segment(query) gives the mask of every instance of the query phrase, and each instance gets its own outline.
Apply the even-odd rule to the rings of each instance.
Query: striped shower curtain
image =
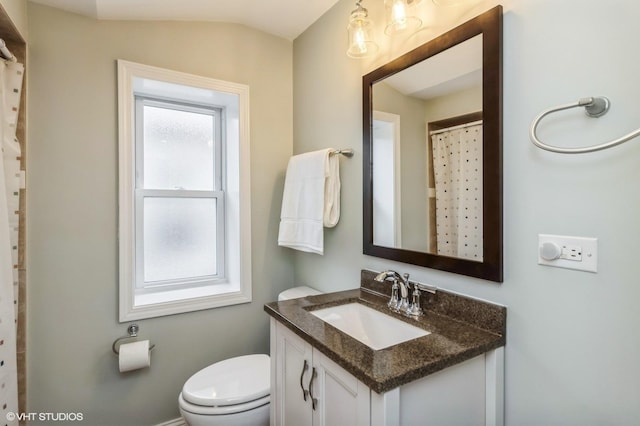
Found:
[[[16,136],[16,130],[24,70],[23,64],[0,60],[0,132],[3,158],[0,162],[0,414],[3,424],[17,425],[18,400],[16,354],[16,337],[18,285],[18,225],[19,193],[22,186],[20,167],[20,146]]]
[[[432,142],[436,196],[436,216],[437,248],[438,254],[481,262],[483,261],[483,205],[482,192],[483,160],[482,145],[483,133],[482,121],[469,125],[465,125],[432,134]]]

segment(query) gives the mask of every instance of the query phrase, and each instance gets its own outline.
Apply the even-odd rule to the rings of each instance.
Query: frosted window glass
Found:
[[[144,188],[154,189],[213,190],[214,162],[214,119],[212,115],[177,110],[144,105],[143,137],[144,143]]]
[[[144,203],[144,282],[198,277],[215,275],[217,270],[216,261],[216,199],[204,198],[165,198],[145,197]]]

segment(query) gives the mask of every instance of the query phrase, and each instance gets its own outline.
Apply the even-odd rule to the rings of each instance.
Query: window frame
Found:
[[[252,298],[251,247],[250,170],[249,113],[249,86],[228,82],[117,59],[118,88],[119,146],[119,218],[118,222],[119,292],[119,321],[123,322],[250,302]],[[195,282],[187,289],[158,287],[144,294],[136,294],[136,261],[139,261],[136,246],[136,197],[135,161],[140,155],[136,153],[135,136],[135,122],[136,94],[144,98],[188,104],[222,108],[220,128],[230,146],[221,150],[228,167],[222,168],[222,187],[225,191],[224,197],[225,239],[225,279],[212,283]],[[191,94],[177,97],[163,93],[177,88]]]

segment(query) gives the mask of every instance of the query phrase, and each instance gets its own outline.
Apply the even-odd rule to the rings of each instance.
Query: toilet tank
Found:
[[[314,295],[322,294],[323,293],[311,287],[305,286],[296,286],[298,287],[293,287],[284,291],[280,293],[278,297],[278,301],[282,301],[292,299]]]

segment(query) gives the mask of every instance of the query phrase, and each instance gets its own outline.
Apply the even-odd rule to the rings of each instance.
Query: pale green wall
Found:
[[[83,412],[86,425],[150,425],[178,417],[177,395],[187,378],[200,368],[227,357],[256,352],[269,353],[268,317],[263,311],[263,303],[276,299],[278,292],[292,285],[293,269],[291,251],[277,247],[277,234],[284,174],[292,149],[292,42],[235,24],[99,21],[29,3],[30,30],[28,92],[28,271],[28,411],[33,412]],[[112,341],[126,332],[127,324],[117,323],[118,277],[117,250],[117,107],[116,63],[121,59],[249,85],[250,98],[253,303],[139,321],[142,335],[156,345],[149,369],[125,374],[118,373],[117,359],[111,351]]]
[[[235,25],[183,23],[97,22],[30,4],[30,31],[28,189],[28,269],[29,273],[28,366],[30,411],[84,411],[92,420],[86,424],[151,424],[177,416],[176,396],[184,380],[196,369],[229,355],[267,350],[267,321],[261,305],[294,281],[327,291],[358,287],[361,267],[381,270],[392,266],[420,281],[509,306],[506,354],[506,421],[513,425],[561,424],[566,425],[635,424],[640,417],[637,355],[640,350],[639,320],[640,263],[635,260],[635,237],[640,234],[640,192],[629,183],[640,180],[640,146],[637,141],[600,153],[567,157],[540,151],[530,144],[527,133],[532,118],[543,108],[602,93],[613,100],[612,112],[597,120],[585,120],[580,112],[568,113],[565,121],[550,120],[540,135],[566,145],[596,143],[635,129],[639,124],[632,94],[638,92],[639,61],[633,54],[640,31],[634,20],[640,13],[640,4],[630,1],[530,0],[504,1],[504,111],[505,282],[498,284],[362,255],[361,75],[498,2],[485,0],[472,7],[441,9],[423,1],[434,14],[422,17],[432,26],[415,38],[379,39],[382,53],[371,61],[355,61],[345,57],[346,23],[354,1],[342,0],[293,43],[293,64],[289,43]],[[157,344],[151,369],[121,377],[109,346],[126,328],[116,323],[116,140],[115,59],[119,57],[251,85],[251,99],[254,304],[141,321],[142,333]],[[325,256],[295,253],[295,281],[288,251],[275,246],[284,169],[291,149],[292,125],[295,153],[333,146],[355,148],[356,157],[341,159],[342,211],[340,224],[325,232]],[[600,242],[598,275],[536,265],[537,233],[597,236]],[[382,2],[365,2],[380,31]],[[590,24],[600,31],[583,31]]]
[[[372,60],[358,61],[346,57],[346,24],[354,1],[342,0],[294,42],[294,152],[306,152],[335,144],[356,149],[355,157],[341,160],[342,192],[342,218],[336,227],[326,231],[324,256],[296,253],[295,280],[327,291],[358,287],[361,267],[379,270],[391,268],[410,273],[416,280],[508,306],[505,385],[506,393],[506,425],[636,425],[640,417],[639,356],[640,292],[636,242],[640,232],[640,191],[634,183],[640,181],[640,140],[602,152],[568,157],[536,149],[528,139],[529,125],[536,114],[547,107],[572,102],[584,96],[607,95],[614,103],[607,117],[587,119],[581,111],[564,112],[564,118],[550,118],[541,126],[540,137],[567,146],[599,143],[640,127],[635,100],[639,92],[640,59],[635,54],[640,36],[640,3],[632,1],[534,0],[505,1],[504,30],[504,283],[500,284],[362,255],[362,75],[404,52],[498,3],[487,0],[456,8],[438,8],[431,1],[421,3],[429,13],[422,16],[430,26],[418,36],[390,39],[382,34],[382,1],[364,3],[376,25],[381,54]],[[536,265],[538,233],[599,237],[599,272],[595,274]]]

